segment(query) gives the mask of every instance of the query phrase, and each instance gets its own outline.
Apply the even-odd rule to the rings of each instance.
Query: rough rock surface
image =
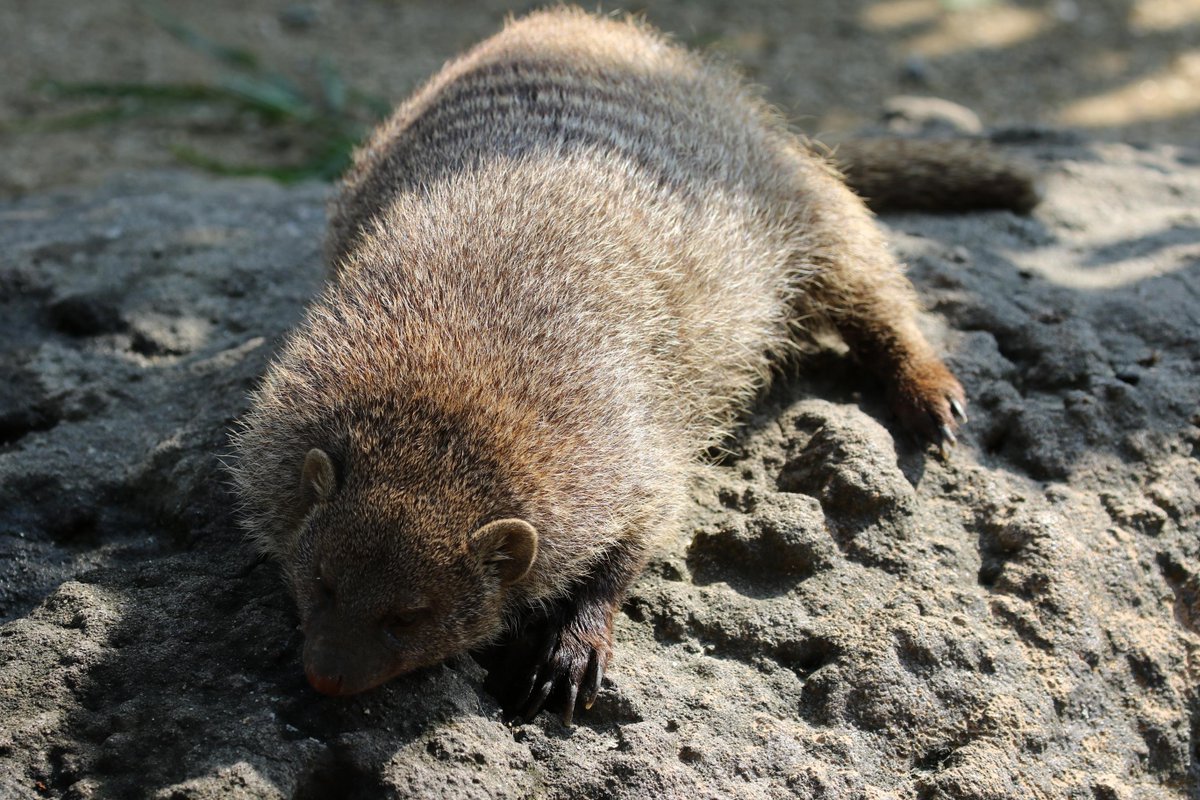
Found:
[[[884,220],[930,310],[925,322],[969,390],[971,421],[948,463],[923,452],[889,419],[876,386],[842,356],[826,353],[789,372],[749,415],[743,431],[698,483],[688,524],[662,545],[617,622],[617,658],[597,706],[569,731],[547,714],[522,727],[506,727],[469,657],[349,699],[320,698],[300,675],[295,614],[272,565],[256,562],[234,527],[218,454],[274,344],[319,285],[323,187],[280,188],[271,184],[154,173],[0,205],[0,692],[0,795],[7,797],[431,797],[1058,798],[1099,799],[1200,797],[1200,465],[1200,153],[1042,140],[1024,144],[1046,169],[1047,202],[1029,219],[998,212],[961,217],[895,216]]]

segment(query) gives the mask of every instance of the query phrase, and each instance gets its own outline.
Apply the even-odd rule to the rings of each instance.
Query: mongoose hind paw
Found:
[[[949,450],[957,444],[957,432],[960,425],[967,422],[965,393],[960,383],[939,360],[922,365],[919,369],[911,369],[897,379],[891,393],[893,409],[905,427],[924,440],[936,444],[943,458],[948,457]]]

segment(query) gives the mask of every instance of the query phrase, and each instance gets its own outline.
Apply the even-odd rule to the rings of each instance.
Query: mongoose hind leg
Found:
[[[963,388],[917,327],[918,303],[913,288],[888,250],[882,234],[862,201],[833,176],[824,175],[816,180],[815,203],[810,205],[808,224],[817,245],[813,256],[821,266],[803,291],[800,314],[816,313],[830,320],[857,358],[885,382],[891,407],[906,429],[944,449],[956,442],[957,425],[966,421],[966,397]]]
[[[955,444],[958,425],[966,422],[966,395],[960,383],[933,350],[915,323],[917,309],[910,290],[898,296],[882,295],[864,298],[862,305],[843,312],[835,322],[839,331],[857,358],[885,382],[890,406],[903,425],[922,439],[936,443],[943,451]],[[888,266],[903,280],[896,265]]]
[[[612,653],[613,618],[640,564],[633,548],[619,543],[593,569],[587,580],[573,588],[570,594],[544,611],[531,611],[510,638],[482,656],[489,673],[485,688],[496,696],[508,718],[530,721],[544,708],[560,713],[564,725],[571,726],[576,708],[590,709],[598,694]]]

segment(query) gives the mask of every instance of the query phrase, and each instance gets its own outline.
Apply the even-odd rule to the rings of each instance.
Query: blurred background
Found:
[[[268,175],[284,181],[334,177],[344,166],[351,146],[373,122],[454,54],[496,30],[507,16],[540,7],[545,3],[447,0],[178,0],[156,4],[131,0],[5,0],[0,6],[0,30],[5,31],[4,80],[0,87],[0,195],[13,196],[64,183],[92,183],[121,170],[187,164],[207,172]],[[905,94],[945,98],[975,111],[986,127],[1065,126],[1102,139],[1194,144],[1200,131],[1200,0],[676,0],[587,7],[640,13],[684,43],[732,60],[801,131],[827,139],[875,123],[888,100]]]

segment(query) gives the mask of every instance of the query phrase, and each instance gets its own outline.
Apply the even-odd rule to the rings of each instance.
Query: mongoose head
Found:
[[[307,679],[316,690],[329,695],[347,695],[373,688],[396,676],[436,663],[494,639],[503,631],[505,602],[510,592],[529,571],[537,554],[537,532],[524,519],[460,520],[418,497],[410,500],[393,486],[347,481],[341,486],[334,463],[326,452],[315,447],[307,452],[299,477],[305,512],[286,568],[305,634],[303,658]]]

